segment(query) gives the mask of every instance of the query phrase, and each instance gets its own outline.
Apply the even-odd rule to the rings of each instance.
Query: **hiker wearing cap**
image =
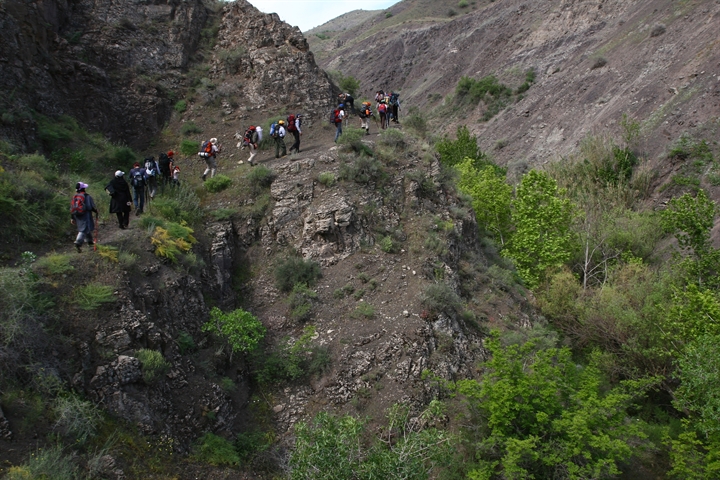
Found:
[[[206,169],[202,175],[202,180],[205,181],[209,172],[212,179],[216,173],[217,167],[217,163],[216,158],[217,154],[220,150],[217,138],[211,138],[207,143],[207,147],[206,151],[207,155],[203,157],[206,163]]]
[[[339,104],[337,109],[334,110],[333,115],[333,120],[335,124],[336,128],[336,133],[334,141],[336,144],[338,139],[342,133],[342,126],[343,120],[345,116],[344,108],[344,104]]]
[[[117,170],[111,182],[106,187],[106,191],[111,195],[110,209],[110,213],[115,213],[117,216],[119,228],[124,229],[128,228],[131,208],[132,204],[132,197],[128,183],[124,177],[125,173],[121,170]]]
[[[80,254],[83,242],[87,240],[88,245],[93,245],[93,240],[92,233],[95,229],[95,222],[98,218],[98,212],[93,199],[86,191],[88,184],[79,181],[76,185],[76,193],[73,197],[71,204],[71,223],[77,227],[78,234],[74,243],[76,249]],[[93,220],[93,212],[96,216]]]
[[[133,200],[137,216],[144,212],[145,196],[145,189],[147,185],[147,181],[146,168],[141,166],[138,162],[135,162],[129,174],[130,180],[133,190]]]
[[[279,120],[271,136],[275,139],[275,158],[281,158],[280,152],[282,149],[282,155],[283,157],[287,155],[287,151],[285,141],[284,143],[284,138],[286,134],[285,125],[285,120]]]
[[[353,96],[349,93],[341,93],[339,96],[339,102],[345,105],[346,110],[347,109],[349,108],[349,113],[353,113],[355,112],[354,105],[354,100]]]
[[[174,186],[180,186],[180,182],[179,178],[180,170],[179,166],[174,166],[172,174],[172,178],[171,183]]]

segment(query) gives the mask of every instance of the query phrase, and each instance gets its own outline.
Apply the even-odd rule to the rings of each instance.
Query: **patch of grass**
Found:
[[[191,156],[195,155],[199,152],[201,144],[199,142],[187,139],[182,139],[180,146],[180,151],[183,155],[187,156]]]
[[[462,301],[455,291],[448,285],[444,283],[436,283],[428,286],[423,293],[421,297],[421,303],[426,310],[433,316],[442,313],[449,315],[457,313],[462,306]]]
[[[140,362],[144,381],[149,384],[153,382],[157,378],[165,374],[169,369],[171,365],[163,356],[161,352],[149,349],[141,349],[137,351],[136,356]]]
[[[81,310],[93,310],[98,308],[104,304],[114,302],[113,287],[94,283],[87,284],[89,285],[76,287],[73,291],[72,300]]]
[[[213,193],[217,193],[229,188],[232,183],[233,183],[231,178],[223,174],[219,174],[214,177],[207,179],[204,183],[205,187],[209,192]]]
[[[317,297],[317,293],[309,289],[304,283],[299,283],[294,286],[288,298],[288,303],[290,310],[290,318],[297,323],[306,323],[311,317],[313,302]]]
[[[321,276],[320,265],[316,262],[310,260],[306,260],[298,256],[289,256],[279,261],[275,268],[274,273],[277,288],[284,292],[290,292],[296,285],[300,284],[309,288],[315,286],[317,281]]]
[[[186,122],[181,126],[180,130],[181,134],[185,136],[189,136],[195,134],[199,134],[203,132],[202,129],[193,122]]]
[[[249,171],[245,178],[253,194],[257,195],[263,191],[261,190],[268,189],[277,176],[277,173],[263,165],[258,165]]]
[[[357,306],[354,311],[349,314],[353,318],[364,318],[369,319],[373,318],[375,314],[375,310],[374,306],[373,306],[368,303],[364,302],[360,302]]]
[[[388,176],[381,161],[373,157],[363,156],[358,156],[351,162],[345,162],[340,166],[339,173],[340,180],[353,181],[362,184],[374,183],[384,184]]]
[[[195,351],[196,347],[196,344],[192,335],[185,331],[180,331],[176,340],[177,345],[181,355]]]
[[[235,215],[239,213],[237,209],[233,208],[220,208],[210,212],[210,214],[215,220],[220,221],[224,221],[229,220]]]
[[[336,181],[334,173],[330,172],[323,172],[318,175],[318,182],[323,185],[327,187],[331,187],[335,182]]]
[[[174,110],[178,113],[184,113],[187,109],[187,102],[184,100],[180,100],[174,104]]]
[[[39,258],[34,265],[34,266],[38,271],[52,275],[59,275],[66,274],[74,270],[74,267],[70,264],[71,254],[50,254]]]
[[[73,462],[73,456],[65,454],[61,445],[56,445],[47,448],[38,450],[30,456],[27,462],[19,466],[10,467],[4,479],[9,480],[27,480],[42,479],[65,480],[75,480],[82,477],[79,469]]]
[[[192,234],[193,230],[187,226],[172,222],[166,222],[166,228],[156,226],[151,238],[151,242],[155,247],[154,253],[159,257],[166,258],[173,262],[177,261],[179,256],[184,252],[188,252],[197,241]]]
[[[81,399],[73,394],[58,397],[55,402],[54,411],[57,419],[55,423],[55,428],[60,430],[67,435],[74,437],[78,442],[83,443],[92,435],[96,432],[102,418],[100,411],[93,403]]]
[[[240,464],[240,458],[231,442],[217,435],[208,432],[198,439],[193,447],[193,451],[191,458],[195,461],[215,466],[227,465],[232,466]]]
[[[139,258],[137,254],[130,252],[120,251],[118,255],[118,261],[124,268],[128,269],[133,267],[137,262]]]

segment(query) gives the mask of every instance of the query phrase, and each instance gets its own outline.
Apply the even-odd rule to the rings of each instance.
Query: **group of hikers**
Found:
[[[295,140],[289,149],[290,154],[294,151],[300,153],[300,138],[302,134],[302,124],[303,116],[300,114],[289,114],[286,119],[280,119],[270,125],[269,135],[273,139],[275,146],[275,158],[280,158],[284,157],[289,153],[284,139],[289,132]],[[241,149],[248,148],[250,151],[250,155],[247,161],[251,166],[255,165],[254,160],[262,138],[263,130],[261,126],[250,125],[241,138],[238,132],[235,137],[240,140],[236,146]],[[239,160],[237,164],[243,164],[244,160]]]
[[[119,229],[128,229],[130,218],[130,213],[134,204],[136,215],[143,214],[147,197],[152,200],[157,193],[159,185],[163,189],[166,185],[173,186],[179,186],[180,167],[174,164],[174,151],[165,152],[161,153],[156,161],[154,156],[145,158],[144,163],[135,162],[129,173],[129,182],[125,178],[126,173],[121,170],[115,171],[113,178],[105,187],[105,191],[110,195],[110,202],[109,213],[116,213]],[[78,252],[81,252],[83,243],[93,246],[95,242],[92,233],[97,231],[95,225],[99,214],[94,199],[86,191],[88,184],[79,181],[75,186],[76,192],[71,201],[71,222],[76,226],[78,233],[74,244]]]
[[[357,113],[360,119],[362,129],[366,130],[366,135],[370,135],[370,118],[374,118],[374,113],[372,107],[372,103],[368,101],[363,102],[356,112],[353,95],[346,93],[339,94],[339,103],[337,108],[333,112],[331,120],[336,126],[335,140],[336,144],[342,132],[343,123],[347,123],[349,117],[346,112],[353,114]],[[400,107],[399,94],[395,92],[386,93],[382,90],[378,90],[375,95],[374,99],[376,104],[375,109],[378,113],[380,125],[379,129],[384,129],[388,128],[390,122],[399,123],[399,111]]]

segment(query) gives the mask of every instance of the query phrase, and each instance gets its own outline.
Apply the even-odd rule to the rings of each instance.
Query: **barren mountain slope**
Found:
[[[644,149],[652,160],[661,160],[669,141],[704,128],[715,131],[720,102],[720,52],[716,33],[720,27],[720,3],[709,0],[674,2],[667,0],[648,0],[632,2],[613,0],[574,1],[544,0],[532,2],[513,0],[478,3],[464,15],[444,18],[418,17],[418,8],[422,1],[403,1],[392,8],[393,17],[382,15],[333,36],[312,46],[321,67],[357,77],[361,83],[362,96],[368,96],[378,88],[401,91],[404,111],[415,105],[426,113],[450,101],[461,76],[479,79],[491,74],[514,90],[523,82],[526,70],[535,69],[536,81],[520,100],[509,105],[489,121],[480,121],[486,106],[481,102],[477,108],[445,108],[441,111],[455,116],[446,122],[447,131],[453,132],[455,124],[466,124],[480,137],[483,149],[490,151],[498,144],[504,147],[494,153],[498,161],[505,164],[516,162],[541,163],[572,151],[587,134],[611,130],[624,113],[643,123]],[[403,12],[412,17],[397,24]]]

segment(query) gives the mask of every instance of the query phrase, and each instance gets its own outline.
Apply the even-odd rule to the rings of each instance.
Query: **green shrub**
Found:
[[[380,236],[378,240],[378,244],[383,252],[388,253],[395,253],[398,251],[399,247],[393,240],[391,236]]]
[[[311,315],[313,300],[317,299],[317,293],[311,290],[304,283],[299,283],[294,286],[288,298],[288,303],[290,310],[290,318],[296,322],[303,323],[309,320]]]
[[[413,130],[419,135],[424,138],[427,134],[428,127],[426,117],[422,115],[420,111],[417,107],[413,106],[409,110],[403,122],[404,126]]]
[[[56,398],[54,410],[57,419],[55,423],[55,428],[59,429],[68,435],[73,436],[79,443],[84,443],[87,438],[95,434],[102,419],[100,411],[93,403],[81,399],[75,395],[67,395]]]
[[[512,91],[506,86],[498,81],[493,75],[490,75],[478,80],[465,76],[461,77],[456,88],[456,97],[461,101],[466,101],[473,105],[477,105],[482,99],[486,104],[490,102],[489,97],[497,99],[512,95]]]
[[[80,308],[84,310],[93,310],[98,308],[104,304],[114,302],[113,292],[114,288],[112,286],[102,285],[94,283],[91,283],[87,285],[76,287],[73,291],[73,296],[72,301]]]
[[[237,387],[237,386],[233,380],[228,377],[223,377],[220,381],[220,387],[227,393],[232,393],[236,391]]]
[[[336,181],[334,173],[330,172],[323,172],[319,174],[318,178],[318,182],[323,185],[327,187],[331,187],[335,182]]]
[[[364,302],[360,302],[357,306],[354,311],[349,314],[353,318],[364,318],[369,319],[374,317],[375,313],[375,308],[371,304]]]
[[[462,306],[462,301],[456,292],[448,285],[444,283],[430,284],[424,291],[421,297],[421,303],[425,309],[429,312],[430,316],[434,316],[441,313],[452,316],[458,312]]]
[[[249,171],[245,178],[247,182],[250,186],[253,194],[257,195],[263,191],[261,190],[268,189],[277,176],[277,173],[263,165],[258,165]]]
[[[39,258],[35,264],[35,268],[42,272],[45,272],[51,275],[60,275],[68,273],[74,270],[74,268],[70,263],[71,255],[67,254],[51,254],[40,258]]]
[[[180,223],[194,224],[202,218],[202,209],[200,200],[195,192],[192,188],[182,184],[180,187],[166,189],[162,196],[158,196],[153,200],[152,205],[153,213],[159,215],[163,218],[171,222]]]
[[[274,434],[271,432],[265,433],[255,430],[248,430],[239,433],[236,438],[234,444],[235,450],[239,456],[243,464],[250,463],[253,458],[259,453],[268,449],[273,444]]]
[[[226,221],[231,219],[234,215],[238,214],[238,210],[234,208],[218,208],[218,209],[211,211],[210,214],[215,220],[220,221]]]
[[[196,155],[199,151],[201,146],[200,142],[194,141],[187,139],[182,139],[180,146],[180,152],[185,156],[192,156]]]
[[[216,193],[220,192],[230,187],[232,183],[232,179],[225,175],[219,174],[214,177],[207,179],[204,183],[205,187],[209,192]]]
[[[26,319],[35,313],[35,302],[36,296],[33,280],[20,269],[0,268],[0,315],[0,346],[9,344],[24,333]]]
[[[469,5],[468,1],[466,0],[460,0],[458,3],[458,8],[467,8]]]
[[[197,242],[193,234],[193,229],[184,225],[172,222],[165,222],[165,227],[156,226],[151,237],[151,243],[155,248],[154,252],[156,256],[166,258],[172,262],[176,262],[181,254],[189,252],[193,244]]]
[[[372,156],[373,152],[371,148],[363,142],[363,140],[366,134],[364,129],[353,127],[346,127],[338,139],[338,144],[344,146],[362,156]]]
[[[193,336],[189,333],[185,331],[180,331],[176,340],[180,353],[184,355],[184,354],[192,352],[196,349],[196,345]]]
[[[405,134],[401,130],[388,128],[382,131],[379,139],[379,143],[383,145],[391,147],[397,149],[405,149],[407,145],[405,138]]]
[[[213,307],[210,313],[210,319],[202,327],[202,331],[207,332],[215,333],[222,337],[227,341],[233,352],[249,352],[255,349],[259,343],[265,336],[266,330],[262,323],[252,314],[240,308],[228,313],[224,313],[218,307]]]
[[[184,113],[187,109],[187,102],[184,100],[180,100],[174,104],[174,110],[178,113]]]
[[[37,452],[31,455],[27,462],[20,466],[10,467],[4,479],[7,480],[34,480],[38,479],[67,480],[76,480],[81,477],[80,469],[73,462],[73,455],[67,455],[63,453],[62,446],[58,445],[38,450]]]
[[[357,183],[364,184],[374,182],[382,184],[389,178],[380,160],[373,157],[363,156],[359,156],[351,163],[344,162],[340,167],[339,172],[339,178],[348,181],[353,181]]]
[[[136,355],[141,364],[143,379],[148,384],[152,383],[155,379],[165,374],[170,369],[171,365],[163,356],[161,352],[149,349],[139,349]]]
[[[198,439],[193,448],[193,452],[191,458],[195,461],[208,464],[215,466],[227,465],[232,466],[240,464],[240,458],[231,442],[214,434],[208,432]]]
[[[202,129],[193,122],[187,122],[182,125],[180,130],[182,135],[189,136],[189,135],[198,134],[202,133]]]
[[[309,260],[305,260],[298,256],[289,256],[279,261],[275,268],[274,273],[277,288],[284,292],[289,292],[298,284],[304,285],[309,288],[315,286],[317,281],[321,276],[320,265],[316,262]]]
[[[300,338],[293,342],[288,338],[283,338],[271,352],[255,351],[253,358],[254,372],[259,384],[270,384],[297,380],[315,374],[321,373],[327,369],[330,359],[327,350],[311,346],[311,341],[315,334],[315,327],[306,325]]]

